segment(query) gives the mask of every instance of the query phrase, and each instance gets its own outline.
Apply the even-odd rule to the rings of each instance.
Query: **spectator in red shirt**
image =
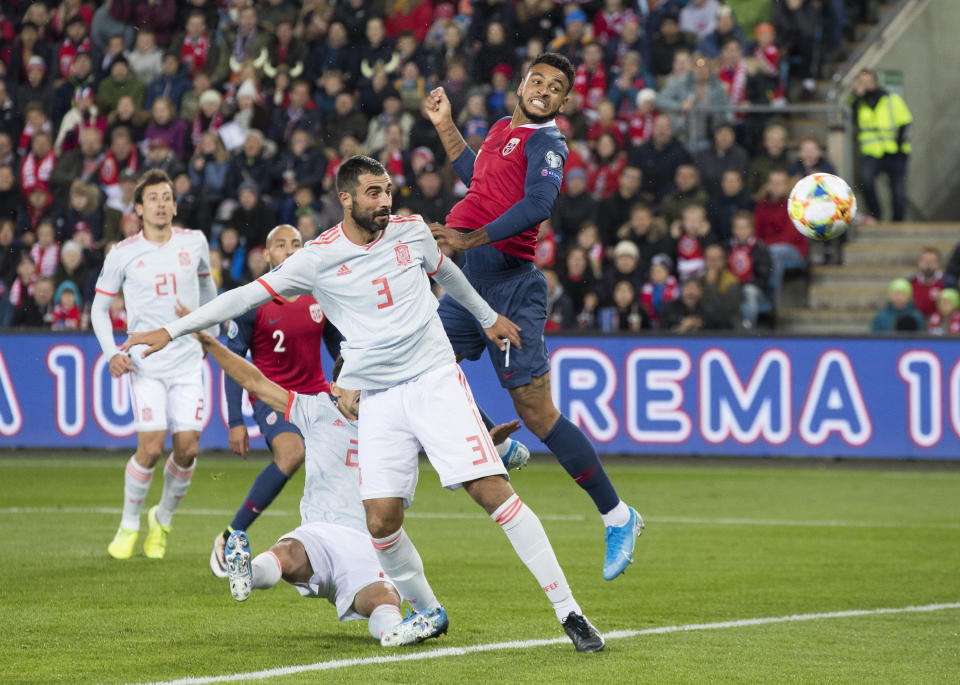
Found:
[[[597,120],[588,128],[588,141],[592,148],[595,149],[597,139],[604,133],[609,133],[614,137],[616,144],[618,150],[623,150],[625,145],[624,137],[616,117],[615,105],[609,100],[605,99],[600,101],[597,107]]]
[[[774,170],[769,173],[762,197],[757,202],[755,213],[756,236],[768,245],[773,263],[771,281],[771,285],[774,305],[778,303],[784,275],[786,269],[802,269],[807,267],[807,259],[809,248],[808,240],[797,231],[789,217],[787,209],[787,200],[790,190],[788,172],[781,170]]]
[[[79,290],[76,284],[69,280],[63,282],[57,290],[54,299],[56,303],[53,311],[52,330],[80,330],[82,322],[81,315]]]

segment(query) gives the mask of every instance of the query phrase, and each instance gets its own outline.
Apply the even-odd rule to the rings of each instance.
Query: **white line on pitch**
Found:
[[[461,656],[472,653],[511,649],[521,649],[569,643],[567,638],[514,641],[445,648],[407,654],[333,660],[310,664],[215,676],[191,677],[168,681],[161,681],[149,685],[205,685],[210,683],[231,682],[243,680],[264,680],[270,678],[307,672],[322,671],[359,666],[434,659],[451,656]],[[932,612],[960,608],[960,602],[896,608],[880,608],[869,610],[853,610],[746,619],[707,623],[667,626],[638,630],[613,631],[605,635],[606,641],[647,635],[756,626],[770,624],[906,613]]]
[[[879,521],[833,520],[807,520],[717,517],[645,516],[644,520],[649,523],[692,525],[718,525],[831,528],[863,528],[960,529],[960,523],[949,522],[939,523],[918,523]],[[123,511],[118,507],[78,507],[74,506],[54,507],[29,507],[0,507],[0,515],[31,514],[52,514],[81,515],[85,514],[118,515]],[[465,512],[406,512],[405,517],[415,519],[454,520],[487,519],[485,514]],[[224,509],[185,508],[177,510],[177,516],[232,516],[236,511]],[[584,515],[538,513],[539,519],[547,521],[581,521],[590,518]],[[297,516],[298,512],[268,508],[261,516]]]

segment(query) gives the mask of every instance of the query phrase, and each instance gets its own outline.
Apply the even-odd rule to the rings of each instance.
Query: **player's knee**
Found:
[[[518,403],[516,407],[519,417],[524,425],[539,438],[546,436],[555,424],[560,415],[551,400],[550,402],[527,403],[523,404]]]
[[[303,440],[294,434],[282,434],[273,441],[274,460],[280,470],[288,476],[292,476],[300,467],[304,463],[305,457],[305,449]],[[282,440],[278,438],[289,438]]]
[[[280,562],[283,580],[290,583],[299,582],[308,582],[312,574],[312,570],[305,550],[299,540],[282,539],[270,549]]]
[[[373,538],[384,538],[394,533],[401,528],[403,520],[402,508],[398,512],[392,508],[384,507],[375,507],[373,508],[367,508],[366,515],[368,531]]]
[[[199,453],[198,443],[195,440],[194,442],[180,445],[174,445],[173,456],[175,462],[180,466],[189,466]]]

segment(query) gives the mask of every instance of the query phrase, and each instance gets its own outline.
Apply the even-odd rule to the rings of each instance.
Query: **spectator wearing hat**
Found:
[[[60,250],[60,261],[53,275],[54,280],[57,287],[68,281],[72,282],[78,286],[78,295],[90,276],[90,270],[84,259],[84,250],[80,243],[71,239],[64,242]]]
[[[640,251],[636,244],[629,240],[620,240],[612,250],[613,260],[612,268],[606,269],[600,282],[598,289],[603,306],[612,306],[615,286],[621,281],[626,280],[630,282],[635,294],[639,295],[644,285],[645,268],[640,262]]]
[[[82,326],[81,306],[82,302],[77,284],[69,279],[60,284],[56,291],[54,298],[55,303],[51,326],[52,330],[80,330]]]
[[[48,116],[52,113],[54,98],[54,89],[46,80],[47,69],[45,60],[37,54],[27,61],[26,67],[27,77],[26,82],[20,85],[17,90],[16,97],[21,113],[24,113],[27,103],[39,103],[42,107],[44,113]]]
[[[253,181],[246,181],[239,185],[238,195],[239,203],[229,219],[228,224],[235,227],[244,240],[248,250],[265,244],[266,235],[276,225],[276,218],[274,212],[261,201],[259,188]]]
[[[661,253],[654,256],[651,261],[648,279],[641,289],[640,294],[640,300],[650,320],[655,327],[660,327],[660,313],[665,305],[679,297],[680,289],[676,279],[672,274],[673,261],[667,254]]]
[[[936,309],[929,317],[928,326],[928,333],[939,336],[948,335],[954,336],[960,334],[960,294],[954,287],[941,290],[937,298]]]
[[[653,123],[657,114],[656,106],[657,92],[651,88],[643,88],[637,93],[635,101],[636,107],[630,114],[627,122],[627,138],[631,147],[638,147],[648,141],[652,135]]]
[[[553,208],[551,221],[558,240],[565,245],[573,242],[581,225],[586,222],[597,220],[597,202],[587,191],[587,171],[581,167],[572,167],[565,170],[566,191],[558,196]]]
[[[250,129],[268,130],[271,123],[271,113],[266,102],[252,79],[245,79],[236,92],[233,104],[233,112],[230,122],[241,132],[245,135]]]
[[[165,138],[158,136],[147,139],[143,167],[143,172],[153,169],[163,170],[171,179],[187,169],[169,146]]]
[[[579,7],[575,8],[567,12],[564,18],[564,32],[549,43],[548,50],[564,55],[574,64],[581,64],[583,47],[592,40],[588,31],[586,14]]]
[[[221,110],[222,96],[217,90],[208,89],[199,95],[199,107],[193,119],[190,134],[190,141],[192,146],[196,146],[204,132],[209,131],[216,134],[224,124],[224,118]]]
[[[58,157],[79,146],[80,131],[84,128],[95,128],[102,134],[106,131],[107,121],[95,104],[93,88],[83,87],[76,90],[74,97],[75,104],[63,118],[54,143],[54,150]]]
[[[191,90],[192,86],[186,70],[180,66],[178,53],[170,51],[163,56],[160,73],[148,83],[145,91],[144,108],[152,109],[154,102],[159,98],[165,98],[171,102],[175,110],[179,110],[180,105],[184,95]]]
[[[115,109],[120,98],[124,95],[130,96],[137,107],[141,107],[145,93],[145,86],[130,69],[126,57],[121,54],[114,59],[110,67],[109,75],[99,85],[97,91],[97,102],[103,111],[109,112]]]
[[[89,88],[96,92],[96,79],[93,73],[93,60],[89,52],[79,52],[71,61],[71,72],[64,82],[55,88],[53,106],[51,117],[54,124],[59,127],[65,114],[75,105],[75,93],[82,88]]]
[[[888,289],[888,301],[876,314],[871,325],[871,332],[914,331],[927,330],[927,324],[923,315],[913,304],[913,290],[909,281],[903,278],[897,278],[892,281]]]
[[[22,85],[28,82],[28,63],[34,57],[40,57],[46,72],[46,65],[51,58],[51,51],[49,43],[42,37],[39,27],[31,21],[25,21],[21,24],[18,37],[13,40],[9,54],[9,69],[10,81]]]

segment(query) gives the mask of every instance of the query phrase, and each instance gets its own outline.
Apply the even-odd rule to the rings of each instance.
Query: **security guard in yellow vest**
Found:
[[[876,219],[881,218],[881,210],[876,192],[876,177],[880,174],[886,174],[890,182],[893,208],[893,221],[903,221],[905,217],[906,199],[905,183],[907,160],[911,150],[908,134],[912,117],[902,97],[894,93],[890,93],[878,86],[876,74],[873,70],[864,69],[857,75],[855,88],[856,98],[853,103],[854,118],[857,124],[862,188],[868,211]]]

